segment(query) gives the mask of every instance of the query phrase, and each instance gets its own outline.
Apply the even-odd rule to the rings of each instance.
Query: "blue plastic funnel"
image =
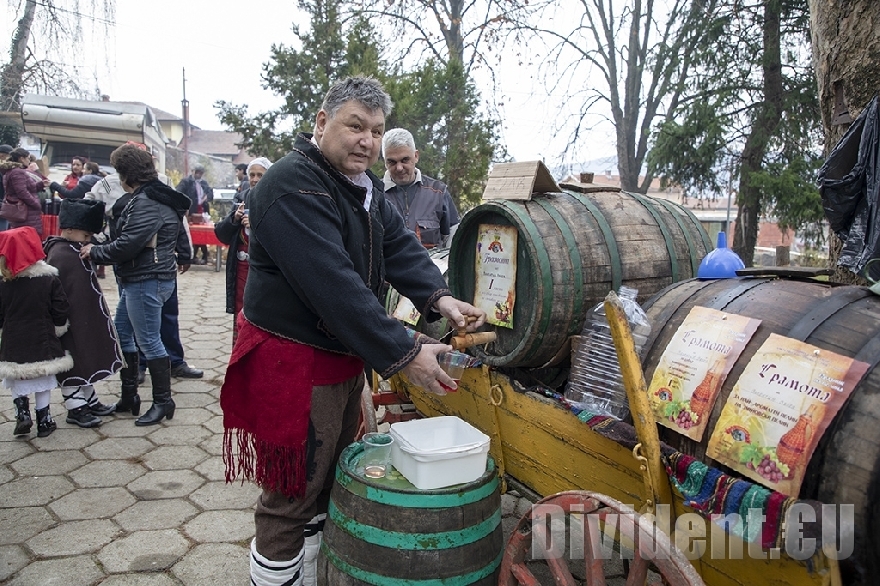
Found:
[[[723,231],[718,233],[716,249],[708,253],[703,259],[698,270],[697,277],[701,279],[709,279],[732,278],[736,277],[736,271],[745,267],[743,262],[738,255],[727,247],[726,235]]]

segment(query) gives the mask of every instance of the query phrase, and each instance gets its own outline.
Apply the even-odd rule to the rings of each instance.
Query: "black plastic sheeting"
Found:
[[[877,203],[880,198],[880,106],[876,95],[849,128],[819,171],[817,179],[825,214],[831,228],[844,244],[837,264],[859,274],[871,259],[880,257],[880,210]],[[867,276],[875,280],[880,278],[880,263],[873,263]]]

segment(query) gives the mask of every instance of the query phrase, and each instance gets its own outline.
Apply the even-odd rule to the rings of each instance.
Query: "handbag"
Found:
[[[26,221],[28,213],[25,203],[20,201],[12,202],[4,198],[3,202],[0,205],[0,217],[1,217],[12,223],[22,223]]]

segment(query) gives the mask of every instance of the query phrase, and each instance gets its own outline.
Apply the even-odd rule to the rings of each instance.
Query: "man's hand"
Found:
[[[416,358],[404,367],[402,371],[407,377],[411,383],[438,395],[446,395],[447,391],[439,384],[442,383],[453,390],[457,388],[455,381],[442,370],[438,362],[437,355],[443,353],[452,351],[452,347],[445,344],[423,344]]]
[[[456,299],[451,296],[443,296],[434,303],[434,308],[442,315],[450,320],[458,328],[465,327],[466,321],[466,316],[477,317],[476,321],[467,325],[467,331],[471,332],[475,331],[486,322],[486,313],[482,310],[466,302]]]
[[[179,264],[178,266],[179,274],[182,274],[186,272],[190,269],[191,265],[189,264]]]
[[[93,246],[93,245],[89,243],[82,246],[79,252],[80,259],[87,260],[90,258],[89,254]]]

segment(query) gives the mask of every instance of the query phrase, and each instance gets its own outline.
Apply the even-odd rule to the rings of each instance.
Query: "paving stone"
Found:
[[[6,442],[0,443],[0,464],[7,464],[11,463],[36,452],[35,448],[25,441],[16,441],[14,442]],[[10,435],[14,426],[10,426],[9,431]],[[3,429],[0,429],[0,433],[2,433]]]
[[[105,575],[95,562],[89,557],[70,558],[35,561],[22,570],[9,582],[8,586],[87,586],[97,583]]]
[[[209,454],[222,456],[223,452],[222,435],[215,434],[199,444],[199,447]]]
[[[225,481],[225,466],[221,456],[212,456],[194,468],[196,469],[194,470],[210,481]]]
[[[213,389],[214,384],[204,379],[174,379],[172,385],[173,393],[204,393]]]
[[[224,431],[223,423],[223,419],[222,415],[212,415],[210,419],[202,423],[204,427],[216,434],[222,434]],[[207,412],[206,410],[203,411]]]
[[[255,506],[256,500],[261,491],[257,486],[247,482],[243,486],[238,482],[227,484],[223,482],[208,482],[190,495],[190,500],[198,506],[206,510],[237,509],[243,509]]]
[[[157,445],[164,446],[193,446],[212,435],[210,431],[200,425],[186,425],[184,426],[172,426],[162,427],[156,430],[147,437]]]
[[[12,470],[6,466],[0,466],[0,485],[4,484],[11,481],[15,476]]]
[[[34,433],[33,444],[40,452],[63,450],[78,450],[99,442],[102,437],[96,430],[98,428],[84,429],[78,427],[74,429],[69,429],[59,428],[49,436],[45,438],[36,438]],[[59,412],[58,417],[63,417]],[[57,417],[54,413],[52,417]]]
[[[96,460],[123,460],[130,459],[137,462],[141,456],[154,448],[156,446],[146,439],[138,437],[119,437],[105,439],[88,448],[85,450],[88,456]]]
[[[102,435],[109,438],[120,437],[144,437],[154,430],[148,426],[140,427],[134,425],[135,417],[128,412],[126,415],[117,415],[114,419],[105,421],[99,429]],[[141,413],[145,412],[145,406],[141,406]]]
[[[116,486],[125,486],[148,471],[141,465],[124,460],[100,460],[89,463],[67,475],[81,488],[92,488]]]
[[[61,498],[49,504],[49,507],[61,521],[70,520],[108,518],[113,516],[134,504],[136,500],[125,488],[119,487],[109,488],[89,488],[77,489]]]
[[[186,554],[179,562],[172,567],[172,573],[179,578],[185,586],[202,586],[208,584],[249,584],[249,552],[247,548],[230,544],[203,544],[195,547]]]
[[[139,531],[120,539],[116,540],[102,548],[97,557],[107,572],[112,573],[154,571],[161,571],[175,564],[191,545],[177,530],[169,530],[155,531]]]
[[[198,509],[186,500],[180,498],[143,501],[139,501],[124,511],[115,516],[114,520],[127,531],[138,531],[168,529],[176,529],[183,525],[186,521],[199,513]]]
[[[48,528],[54,525],[56,521],[44,507],[18,507],[14,508],[0,508],[0,545],[19,544]]]
[[[41,506],[59,498],[73,490],[74,486],[70,481],[61,476],[50,476],[36,477],[30,476],[28,477],[21,477],[3,486],[2,495],[2,506],[7,507],[20,507]]]
[[[164,423],[167,427],[190,425],[201,425],[215,415],[204,408],[182,408],[178,407],[175,411],[174,417],[172,421],[165,420]]]
[[[4,581],[24,567],[30,562],[29,554],[21,547],[17,545],[8,545],[6,546],[0,546],[0,582]]]
[[[64,450],[66,451],[40,452],[25,457],[9,465],[21,476],[41,476],[49,474],[58,475],[67,473],[87,463],[86,457],[78,451]]]
[[[209,396],[207,392],[201,393],[187,393],[173,394],[172,397],[174,400],[176,405],[182,408],[201,408],[213,402],[213,398]]]
[[[68,556],[79,556],[97,551],[103,546],[110,542],[120,533],[120,529],[111,520],[95,520],[74,521],[60,524],[56,527],[44,531],[25,542],[35,555],[43,557]]]
[[[221,415],[222,417],[223,412],[219,402],[215,402],[205,406],[204,408],[209,411],[217,415]]]
[[[190,445],[170,445],[157,448],[142,457],[142,464],[151,470],[191,469],[209,457],[207,453],[197,447]]]
[[[255,533],[253,512],[238,510],[218,510],[204,512],[186,523],[183,529],[185,534],[195,541],[201,543],[210,543],[225,542],[234,543],[252,539]]]
[[[99,584],[102,586],[174,586],[180,583],[169,575],[162,573],[149,573],[147,574],[121,574],[110,576]]]
[[[174,471],[158,471],[150,472],[130,483],[127,488],[139,499],[146,500],[177,498],[188,495],[204,483],[203,479],[194,472],[187,470],[176,470]]]

